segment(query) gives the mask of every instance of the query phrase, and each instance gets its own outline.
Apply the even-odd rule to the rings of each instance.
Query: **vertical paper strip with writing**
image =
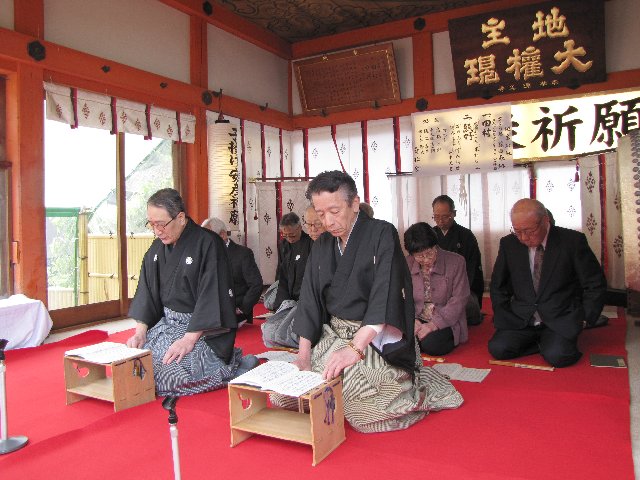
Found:
[[[513,153],[511,133],[511,106],[505,103],[486,106],[418,113],[412,114],[413,128],[414,172],[419,175],[463,174],[500,171],[513,168]]]

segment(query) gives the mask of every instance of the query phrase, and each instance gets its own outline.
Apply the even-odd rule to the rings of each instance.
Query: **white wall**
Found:
[[[640,28],[637,24],[640,20],[640,0],[611,0],[605,3],[605,34],[606,66],[607,72],[615,72],[640,68]]]
[[[188,16],[155,0],[44,0],[45,40],[87,53],[102,57],[150,72],[184,82],[189,82],[189,53],[190,37]]]
[[[395,56],[401,98],[413,98],[414,94],[413,51],[413,46],[412,37],[400,39],[393,41],[394,56]]]
[[[282,112],[288,113],[288,61],[277,56],[209,24],[207,34],[209,89],[214,90],[224,89],[222,93],[260,105],[269,102],[269,107]]]
[[[0,27],[8,29],[14,29],[14,0],[0,0]]]
[[[435,94],[439,94],[455,92],[455,82],[450,41],[449,31],[437,33],[432,35],[433,45],[434,85],[434,90]]]

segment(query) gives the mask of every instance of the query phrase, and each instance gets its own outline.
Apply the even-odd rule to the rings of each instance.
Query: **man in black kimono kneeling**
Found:
[[[154,193],[147,202],[147,225],[157,237],[144,256],[138,286],[128,314],[137,321],[135,334],[126,341],[129,347],[150,349],[152,353],[156,390],[159,395],[187,395],[209,391],[223,386],[232,378],[257,365],[257,359],[252,356],[243,357],[240,349],[234,347],[237,325],[229,261],[220,237],[194,223],[186,214],[183,200],[175,189],[166,188]]]
[[[300,368],[320,372],[327,380],[344,373],[344,416],[356,430],[363,432],[381,432],[406,428],[420,420],[431,410],[458,407],[462,402],[462,397],[448,381],[431,369],[423,366],[421,357],[416,354],[416,340],[414,334],[414,308],[411,279],[395,227],[387,222],[370,218],[364,213],[359,213],[359,199],[354,181],[347,173],[333,171],[322,173],[309,183],[307,196],[330,235],[323,235],[314,243],[307,264],[293,329],[300,337],[300,349],[296,363]]]

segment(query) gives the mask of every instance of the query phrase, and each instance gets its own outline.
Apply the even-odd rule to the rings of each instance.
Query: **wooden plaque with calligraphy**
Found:
[[[475,97],[490,98],[495,95],[561,87],[577,88],[582,84],[606,81],[604,14],[604,0],[557,0],[450,20],[449,27],[457,95],[459,99]]]
[[[394,53],[392,44],[388,43],[320,56],[299,61],[293,63],[300,94],[302,108],[305,114],[320,114],[369,107],[401,103]]]

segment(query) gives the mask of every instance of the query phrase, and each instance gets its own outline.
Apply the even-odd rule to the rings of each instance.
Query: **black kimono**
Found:
[[[369,218],[365,213],[360,212],[349,237],[344,253],[340,253],[336,238],[325,232],[315,242],[308,261],[293,327],[295,333],[312,343],[311,368],[320,373],[333,353],[345,347],[363,325],[382,325],[386,326],[366,348],[362,360],[343,370],[343,389],[345,417],[353,428],[361,432],[379,432],[403,429],[421,420],[429,411],[457,407],[462,403],[462,397],[448,381],[430,368],[422,367],[422,358],[416,355],[417,347],[414,331],[414,303],[411,277],[401,249],[397,231],[389,222]],[[387,336],[388,341],[377,342],[378,338]]]
[[[322,333],[323,326],[332,316],[360,322],[364,325],[388,324],[403,332],[403,338],[399,342],[385,345],[381,353],[387,362],[414,372],[416,355],[414,340],[414,307],[411,277],[400,244],[397,230],[389,222],[373,219],[360,212],[349,238],[344,255],[340,254],[336,238],[328,234],[321,235],[315,242],[308,261],[300,296],[294,329],[295,333],[311,341],[312,346],[318,342]]]
[[[286,241],[283,241],[280,248],[280,256],[278,268],[278,288],[274,305],[274,310],[278,309],[284,300],[298,300],[307,261],[313,242],[310,236],[302,231],[300,240],[292,244]]]
[[[438,240],[438,246],[442,249],[462,255],[465,259],[468,279],[471,292],[476,295],[480,308],[482,305],[482,298],[484,291],[484,279],[481,258],[481,254],[476,237],[470,230],[454,222],[445,236],[438,226],[434,227]]]
[[[153,354],[156,385],[159,394],[174,394],[197,393],[191,384],[196,383],[208,390],[222,386],[225,381],[232,377],[241,358],[241,351],[234,348],[237,325],[230,267],[224,244],[218,235],[197,225],[190,218],[174,247],[165,245],[157,238],[144,256],[138,286],[129,310],[129,316],[149,326],[145,348],[150,348]],[[186,355],[179,365],[187,368],[189,372],[175,371],[176,364],[162,365],[162,357],[171,344],[186,332],[204,331],[193,352]]]

